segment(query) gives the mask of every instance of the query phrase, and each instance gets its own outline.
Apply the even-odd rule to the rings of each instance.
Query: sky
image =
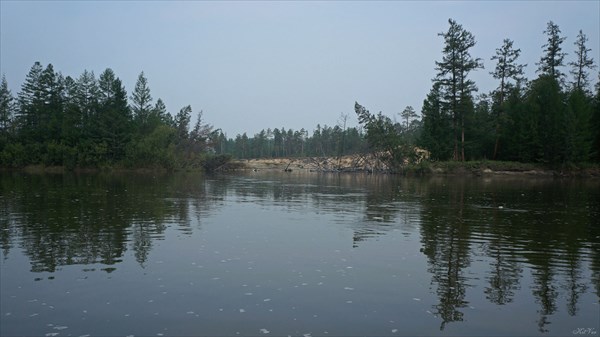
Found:
[[[448,19],[452,18],[474,35],[477,42],[470,54],[482,59],[485,67],[470,74],[482,93],[488,93],[499,85],[490,74],[496,64],[490,59],[506,37],[522,50],[519,62],[527,64],[526,77],[534,80],[547,36],[543,33],[549,21],[556,23],[566,39],[562,46],[566,53],[565,63],[574,61],[574,43],[580,28],[588,37],[587,46],[596,64],[600,63],[600,1],[267,1],[0,1],[0,73],[4,74],[15,97],[34,62],[39,61],[45,66],[50,63],[65,76],[79,77],[84,70],[93,71],[97,76],[107,68],[113,69],[131,95],[138,76],[143,70],[155,101],[161,97],[172,115],[188,104],[192,106],[194,116],[203,110],[203,121],[223,130],[230,139],[245,132],[250,136],[266,128],[305,129],[312,133],[317,124],[333,126],[339,123],[341,114],[348,114],[348,126],[358,125],[354,110],[355,100],[373,113],[379,112],[399,120],[399,113],[410,104],[418,113],[435,77],[435,62],[442,59],[443,39],[437,34],[448,30]],[[598,79],[595,72],[591,77],[594,84]]]

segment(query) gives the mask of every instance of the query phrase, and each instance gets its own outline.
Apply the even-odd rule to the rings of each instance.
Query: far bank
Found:
[[[418,164],[408,164],[396,169],[389,168],[382,163],[371,157],[354,155],[355,156],[331,157],[274,158],[242,159],[234,159],[227,166],[236,170],[272,170],[289,171],[300,170],[312,172],[338,172],[375,173],[413,175],[470,175],[474,176],[491,175],[513,175],[530,176],[600,178],[600,164],[566,164],[561,166],[551,167],[540,164],[498,161],[467,161],[463,162],[455,161],[434,162],[424,161]]]

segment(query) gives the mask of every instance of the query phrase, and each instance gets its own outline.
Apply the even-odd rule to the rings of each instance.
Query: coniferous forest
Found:
[[[519,58],[521,51],[508,37],[492,54],[493,69],[484,70],[482,59],[469,53],[476,43],[475,36],[450,18],[448,30],[439,34],[443,42],[442,55],[435,63],[436,76],[422,106],[420,119],[414,108],[408,106],[394,119],[380,113],[374,115],[356,101],[355,110],[360,127],[347,127],[349,115],[341,114],[336,126],[317,125],[311,135],[304,129],[267,128],[250,137],[245,133],[229,139],[223,130],[204,123],[202,111],[194,113],[189,105],[171,115],[161,99],[153,100],[147,78],[141,72],[130,95],[119,78],[111,69],[106,69],[98,76],[87,70],[77,77],[65,76],[50,64],[34,63],[16,95],[12,94],[3,75],[0,90],[0,167],[23,167],[29,165],[100,168],[104,167],[197,168],[212,169],[232,158],[298,157],[303,156],[334,156],[371,152],[387,153],[391,164],[400,165],[413,156],[415,146],[428,150],[433,161],[501,160],[554,165],[558,164],[600,162],[600,75],[586,45],[588,38],[581,30],[571,47],[564,45],[565,39],[557,25],[550,21],[544,31],[547,40],[535,65],[521,64]],[[497,88],[490,93],[478,93],[477,85],[469,76],[475,71],[487,71],[497,83]],[[524,75],[525,67],[536,67],[536,79],[527,79]]]

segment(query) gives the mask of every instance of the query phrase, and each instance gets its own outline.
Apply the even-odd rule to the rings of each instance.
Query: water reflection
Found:
[[[153,246],[153,241],[163,239],[163,233],[168,226],[175,225],[184,233],[191,233],[189,215],[195,214],[198,218],[218,201],[212,189],[207,189],[201,176],[185,175],[167,176],[118,174],[104,175],[47,175],[14,173],[1,175],[2,217],[0,237],[4,257],[8,258],[11,247],[19,246],[30,259],[32,272],[55,272],[60,266],[77,264],[86,265],[98,263],[110,266],[120,263],[126,250],[133,250],[136,261],[143,267]]]
[[[429,181],[427,197],[422,200],[423,214],[421,221],[423,252],[428,258],[432,282],[440,302],[433,307],[442,320],[440,330],[449,322],[462,321],[468,304],[466,297],[467,290],[474,286],[469,282],[478,282],[478,276],[472,275],[471,261],[476,258],[489,264],[489,269],[484,273],[487,284],[484,291],[487,300],[498,305],[510,304],[519,290],[524,268],[530,269],[533,279],[531,291],[538,306],[538,328],[541,333],[548,333],[549,317],[557,312],[557,301],[561,298],[566,298],[565,306],[570,316],[578,314],[578,298],[587,291],[586,271],[591,268],[597,295],[598,279],[598,224],[599,208],[597,183],[567,182],[560,184],[552,180],[506,181],[499,185],[487,184],[483,181],[456,180],[452,185],[445,180]]]
[[[435,302],[428,304],[427,313],[436,317],[441,332],[467,321],[476,306],[494,305],[500,308],[508,307],[525,297],[530,297],[535,310],[538,333],[551,333],[550,324],[562,311],[571,316],[595,317],[588,311],[597,310],[600,287],[600,187],[599,182],[541,180],[517,178],[474,179],[438,178],[409,179],[391,176],[318,174],[252,174],[233,176],[126,174],[34,175],[18,173],[1,173],[0,178],[0,247],[4,261],[21,252],[27,257],[36,280],[44,280],[41,273],[54,273],[69,265],[83,265],[85,272],[100,270],[111,274],[132,258],[140,268],[147,268],[158,245],[166,240],[170,228],[181,237],[202,236],[205,220],[242,206],[287,212],[294,219],[321,217],[325,225],[349,231],[348,246],[359,254],[368,248],[373,252],[386,237],[412,239],[419,244],[413,253],[404,246],[380,252],[392,261],[414,253],[423,257],[427,263],[416,267],[429,280],[428,291],[435,296]],[[272,243],[274,248],[250,262],[275,261],[283,245]],[[324,265],[336,266],[340,262],[325,255],[317,260]],[[380,275],[373,275],[373,285],[378,283]],[[589,302],[590,294],[595,294],[594,303]],[[247,251],[240,249],[240,257]]]

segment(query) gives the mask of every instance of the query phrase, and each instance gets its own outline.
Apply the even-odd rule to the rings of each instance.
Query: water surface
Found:
[[[389,176],[259,172],[230,176],[209,176],[193,174],[144,175],[134,174],[87,174],[43,175],[0,173],[0,335],[95,336],[308,335],[315,336],[500,335],[504,336],[598,334],[600,322],[600,183],[589,181],[502,177],[467,179],[453,177],[407,178]]]

